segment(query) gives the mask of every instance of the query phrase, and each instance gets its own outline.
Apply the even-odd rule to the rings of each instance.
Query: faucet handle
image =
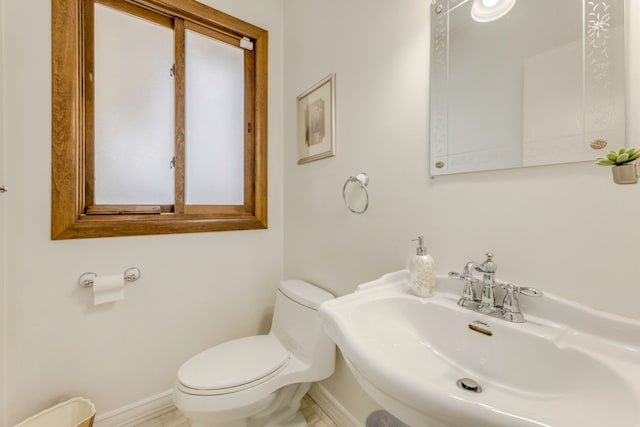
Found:
[[[506,290],[506,294],[503,300],[502,309],[503,310],[502,317],[512,322],[519,323],[525,322],[525,318],[520,309],[519,303],[515,295],[517,293],[533,297],[540,297],[543,295],[542,291],[532,287],[523,287],[509,283],[497,283],[500,287]]]
[[[543,292],[540,290],[536,288],[530,287],[517,287],[516,292],[531,297],[539,297],[543,296]]]
[[[506,290],[506,294],[504,297],[502,305],[503,317],[504,318],[512,322],[519,323],[525,322],[525,318],[520,309],[519,303],[515,295],[516,292],[519,292],[520,288],[519,286],[509,283],[497,283],[499,287],[500,287]]]
[[[519,293],[531,297],[539,297],[543,296],[543,292],[536,288],[530,287],[521,286],[510,283],[498,283],[499,286],[504,289],[508,292],[515,293]]]
[[[472,273],[466,271],[462,273],[452,272],[447,273],[449,277],[456,280],[464,280],[465,284],[464,285],[463,293],[459,300],[458,300],[457,304],[461,306],[473,305],[477,305],[478,300],[475,289],[473,285],[479,282],[479,279],[473,277]]]
[[[475,266],[475,270],[482,273],[495,273],[497,269],[497,265],[493,260],[493,255],[491,252],[487,252],[486,255],[486,259],[482,264],[478,265]]]
[[[475,278],[472,274],[464,273],[453,272],[449,272],[447,277],[449,277],[456,280],[464,280],[471,283],[475,284],[479,283],[479,279]]]

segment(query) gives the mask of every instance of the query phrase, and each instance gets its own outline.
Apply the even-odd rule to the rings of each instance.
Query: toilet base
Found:
[[[308,423],[302,414],[299,411],[294,417],[294,418],[283,424],[273,425],[269,427],[308,427]],[[243,420],[238,420],[220,424],[216,422],[215,427],[248,427],[247,420],[245,419]],[[199,427],[201,426],[208,427],[212,425],[208,423],[201,424],[196,422],[192,424],[191,423],[191,427]]]
[[[184,403],[183,397],[190,398],[186,395],[179,394],[180,399],[174,400],[177,406],[190,422],[191,427],[308,427],[307,423],[299,410],[301,400],[310,388],[311,383],[299,383],[286,386],[247,406],[238,407],[234,410],[223,412],[191,412],[180,406],[179,402]]]
[[[294,418],[288,422],[282,425],[281,427],[308,427],[308,423],[307,422],[303,415],[299,412],[298,412]]]

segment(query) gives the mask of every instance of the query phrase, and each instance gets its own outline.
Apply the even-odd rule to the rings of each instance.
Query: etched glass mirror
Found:
[[[430,176],[467,172],[593,160],[603,152],[625,145],[624,0],[432,0],[431,6]],[[492,17],[492,7],[498,12]]]

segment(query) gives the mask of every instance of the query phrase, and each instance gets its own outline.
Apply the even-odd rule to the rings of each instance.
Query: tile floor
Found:
[[[308,394],[303,399],[301,403],[301,412],[307,421],[310,427],[338,427],[333,421],[316,403]]]
[[[338,427],[315,402],[307,395],[303,399],[301,405],[301,411],[308,423],[310,427]],[[153,419],[131,426],[132,427],[189,427],[189,423],[185,418],[177,409]]]

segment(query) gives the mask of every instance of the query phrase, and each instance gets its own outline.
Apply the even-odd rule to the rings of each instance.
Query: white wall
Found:
[[[284,178],[285,202],[285,277],[302,277],[340,295],[352,292],[357,284],[407,266],[415,245],[409,240],[422,233],[436,261],[438,274],[461,269],[468,260],[482,261],[485,252],[492,250],[498,267],[498,278],[532,286],[609,312],[640,319],[637,302],[640,297],[640,226],[640,186],[619,186],[612,184],[609,169],[585,163],[444,176],[431,180],[428,176],[428,90],[429,2],[422,0],[401,0],[393,2],[358,0],[284,0],[285,110]],[[295,97],[331,71],[337,75],[337,157],[297,166],[295,135]],[[362,422],[373,404],[361,394],[355,393],[351,376],[342,369],[322,384]],[[341,190],[346,178],[362,171],[369,173],[370,209],[365,215],[352,215],[343,204]],[[639,84],[634,82],[628,90],[632,98],[630,113],[630,145],[640,145],[638,115]],[[636,56],[640,45],[640,28],[632,28]],[[631,5],[627,16],[640,17],[639,4]],[[638,58],[634,56],[632,65],[638,70]]]
[[[50,241],[51,71],[50,0],[3,0],[2,40],[4,47],[4,65],[1,69],[4,86],[5,149],[1,160],[6,164],[6,183],[11,189],[0,203],[6,203],[6,247],[6,301],[1,315],[6,316],[6,361],[7,401],[1,411],[7,426],[68,397],[82,395],[94,401],[100,415],[172,388],[178,366],[196,352],[229,338],[267,331],[276,285],[282,277],[282,0],[209,0],[205,3],[262,27],[270,31],[269,106],[269,230],[62,241]],[[143,278],[126,288],[126,300],[94,308],[91,291],[77,285],[81,273],[116,274],[131,266],[139,266]]]

